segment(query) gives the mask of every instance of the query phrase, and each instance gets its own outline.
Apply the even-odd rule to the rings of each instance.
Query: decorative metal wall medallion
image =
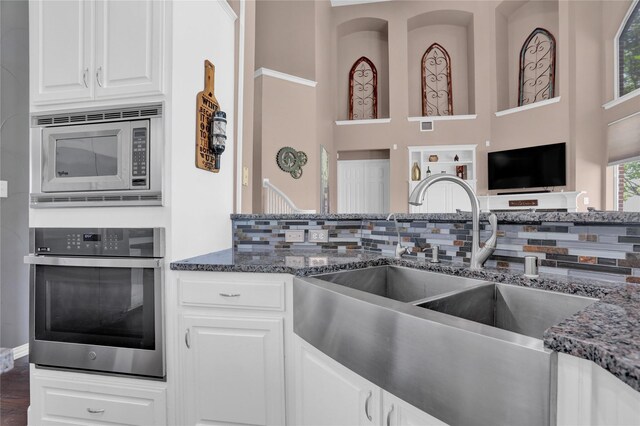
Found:
[[[542,28],[536,28],[529,36],[524,43],[520,53],[520,63],[519,86],[518,105],[520,106],[529,104],[554,97],[555,85],[555,39],[550,32]]]
[[[306,153],[294,149],[290,147],[283,147],[278,152],[276,156],[276,161],[279,168],[285,172],[290,173],[294,179],[298,179],[303,175],[302,167],[307,164],[308,158]]]
[[[433,43],[426,51],[422,59],[421,74],[422,72],[422,112],[423,116],[445,116],[453,114],[451,70],[451,62],[449,54],[442,46],[437,43]]]
[[[349,120],[370,119],[377,119],[377,70],[373,63],[367,58],[363,56],[356,61],[350,70],[349,79]]]

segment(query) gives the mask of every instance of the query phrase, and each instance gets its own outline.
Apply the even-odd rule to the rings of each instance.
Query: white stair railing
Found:
[[[305,210],[297,208],[290,198],[279,189],[272,184],[270,182],[268,178],[263,178],[263,201],[264,213],[273,214],[290,214],[294,213],[307,214],[315,214],[316,210]]]

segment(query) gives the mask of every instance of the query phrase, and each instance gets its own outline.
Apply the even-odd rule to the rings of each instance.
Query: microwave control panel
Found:
[[[131,188],[137,188],[144,189],[149,187],[148,165],[149,159],[149,129],[147,123],[139,125],[135,121],[132,127],[132,142],[131,146],[132,151],[131,156]]]
[[[160,257],[156,245],[161,244],[161,240],[158,236],[161,231],[157,228],[32,228],[32,253],[42,255],[110,256],[127,257]]]

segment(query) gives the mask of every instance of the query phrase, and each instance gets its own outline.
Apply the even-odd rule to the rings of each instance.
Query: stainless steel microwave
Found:
[[[153,107],[132,107],[95,111],[78,112],[35,117],[35,129],[32,135],[32,183],[31,206],[36,207],[107,205],[148,205],[161,204],[162,129],[161,105]]]

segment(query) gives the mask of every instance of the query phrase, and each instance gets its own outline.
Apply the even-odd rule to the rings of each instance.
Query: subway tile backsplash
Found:
[[[578,278],[590,278],[621,282],[640,283],[640,223],[627,225],[613,224],[609,226],[604,224],[588,225],[563,222],[542,222],[535,224],[498,224],[497,249],[487,262],[488,266],[513,270],[523,270],[524,255],[534,255],[540,259],[540,271]],[[234,250],[243,251],[286,249],[356,250],[361,249],[393,255],[398,240],[394,221],[374,219],[324,219],[284,220],[233,219]],[[431,222],[415,219],[402,219],[398,221],[402,244],[410,248],[410,255],[430,258],[433,245],[438,245],[440,258],[461,264],[469,262],[471,247],[471,222]],[[304,243],[285,243],[285,231],[291,229],[307,230],[314,229],[328,229],[330,240],[326,243],[309,243],[307,231]],[[488,223],[481,223],[481,242],[489,237],[490,231]]]

